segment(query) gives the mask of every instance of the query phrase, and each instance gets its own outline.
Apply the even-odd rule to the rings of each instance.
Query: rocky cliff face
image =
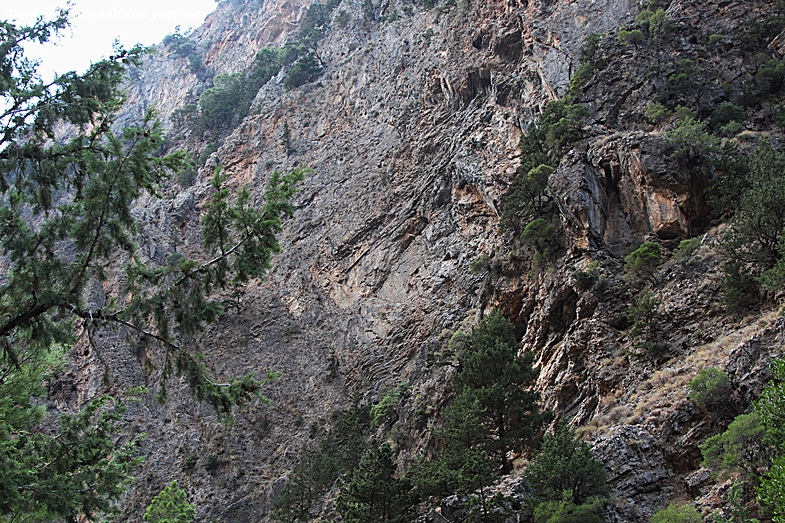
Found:
[[[686,399],[687,384],[701,366],[730,364],[741,384],[779,347],[783,328],[764,312],[740,322],[723,312],[718,293],[721,277],[704,199],[705,176],[675,163],[659,128],[639,129],[647,93],[660,87],[644,79],[648,50],[617,43],[618,28],[633,21],[641,7],[633,0],[491,1],[426,8],[416,5],[341,3],[333,13],[334,24],[316,48],[326,72],[315,82],[285,91],[282,72],[258,92],[249,115],[208,160],[192,188],[173,188],[168,201],[141,201],[137,212],[149,225],[139,241],[153,259],[178,246],[196,246],[200,209],[208,197],[211,169],[220,162],[235,186],[251,185],[259,200],[269,173],[305,165],[315,169],[302,185],[295,213],[280,238],[283,247],[267,280],[255,286],[195,343],[219,377],[270,369],[283,373],[269,388],[270,405],[254,404],[239,408],[235,424],[223,425],[181,391],[163,406],[148,401],[134,410],[129,424],[147,434],[147,460],[125,503],[133,521],[160,486],[177,477],[195,502],[199,521],[265,521],[274,496],[301,448],[329,427],[336,411],[349,405],[355,393],[370,402],[401,381],[412,387],[394,422],[402,467],[428,443],[428,429],[446,398],[449,369],[428,365],[429,356],[444,346],[448,335],[497,306],[517,325],[525,350],[535,352],[541,371],[538,385],[545,405],[563,419],[585,427],[610,473],[617,521],[639,521],[669,499],[697,495],[704,484],[686,478],[701,465],[696,443],[714,430]],[[518,141],[545,103],[566,93],[585,39],[592,33],[608,33],[593,77],[578,99],[593,110],[587,126],[547,183],[563,229],[563,254],[546,267],[532,264],[522,248],[498,228],[503,199],[520,163]],[[235,72],[249,66],[257,49],[291,39],[307,6],[306,0],[225,1],[192,36],[209,71]],[[626,308],[644,283],[623,278],[623,255],[633,242],[654,237],[669,247],[700,232],[703,244],[689,263],[666,262],[655,276],[662,297],[658,325],[665,345],[657,359],[637,358],[627,333]],[[164,52],[136,74],[129,97],[129,116],[154,103],[164,115],[189,102],[206,86],[182,58]],[[712,33],[731,34],[739,20],[770,8],[768,2],[673,1],[667,11],[674,23]],[[110,381],[117,384],[154,383],[155,374],[142,372],[143,352],[128,350],[117,336],[105,336],[103,358],[112,357]],[[572,274],[598,261],[594,286],[579,290]],[[697,54],[687,33],[672,62]],[[490,270],[474,274],[469,267],[481,255],[489,255]],[[198,147],[198,137],[178,130],[188,146]],[[88,366],[78,375],[96,385]]]

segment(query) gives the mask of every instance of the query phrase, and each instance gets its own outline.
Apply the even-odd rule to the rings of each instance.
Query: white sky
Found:
[[[207,15],[216,8],[216,0],[71,0],[71,27],[62,32],[55,44],[33,45],[26,46],[26,57],[40,57],[42,62],[39,72],[45,79],[51,78],[53,72],[62,73],[73,70],[83,72],[90,64],[108,56],[112,53],[112,44],[116,39],[128,49],[137,43],[148,45],[159,43],[166,34],[173,33],[178,24],[183,32],[201,25]],[[30,24],[40,15],[52,19],[57,7],[65,7],[67,0],[0,0],[0,20],[15,20],[18,25]]]

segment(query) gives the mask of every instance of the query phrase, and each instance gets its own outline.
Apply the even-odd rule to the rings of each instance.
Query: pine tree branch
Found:
[[[107,319],[129,328],[144,336],[157,341],[168,348],[182,354],[186,354],[191,359],[193,359],[186,349],[179,345],[164,337],[135,324],[112,315],[112,316]],[[202,377],[213,386],[226,388],[232,385],[229,383],[221,383],[211,380],[205,376]]]
[[[111,195],[118,180],[126,164],[134,149],[141,140],[141,136],[137,136],[133,142],[117,167],[111,182],[102,201],[104,202],[98,224],[87,255],[74,282],[70,295],[75,296],[82,288],[85,275],[91,263],[103,230],[106,224],[106,219],[110,205]]]

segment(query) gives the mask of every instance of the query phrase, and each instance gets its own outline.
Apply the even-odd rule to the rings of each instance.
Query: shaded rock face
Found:
[[[549,187],[571,236],[572,244],[581,249],[588,250],[627,248],[636,236],[648,234],[663,240],[688,237],[692,233],[692,221],[706,215],[707,209],[703,199],[703,189],[708,181],[701,174],[687,175],[673,162],[668,162],[670,148],[663,137],[640,132],[607,136],[591,144],[587,152],[570,151],[549,182]]]
[[[667,504],[669,489],[663,489],[663,482],[669,477],[667,460],[656,439],[643,427],[636,425],[618,427],[611,435],[602,438],[596,443],[595,455],[602,460],[609,472],[609,482],[614,485],[614,494],[624,501],[611,510],[611,521],[634,521],[642,518],[643,507],[652,505],[652,495],[661,498],[653,502],[657,504]]]
[[[728,362],[725,369],[731,379],[734,383],[742,401],[746,403],[752,402],[759,397],[763,389],[772,377],[769,367],[774,359],[781,356],[781,351],[785,341],[785,322],[784,318],[779,318],[775,323],[753,336],[747,341],[737,347],[730,353]]]
[[[636,0],[520,1],[473,2],[469,8],[421,9],[395,19],[392,5],[383,4],[369,20],[359,3],[341,3],[333,14],[347,13],[343,29],[334,25],[316,49],[326,71],[316,82],[285,91],[284,72],[259,90],[250,113],[202,168],[194,186],[182,191],[172,188],[169,201],[141,200],[135,212],[148,225],[138,239],[145,256],[161,263],[174,248],[198,250],[199,212],[211,194],[208,181],[216,164],[223,166],[233,187],[249,184],[259,205],[269,173],[306,165],[314,169],[302,184],[295,213],[280,236],[282,248],[266,281],[257,284],[198,339],[190,340],[219,378],[274,369],[283,373],[266,391],[272,403],[239,407],[234,425],[221,425],[207,408],[192,403],[183,387],[173,387],[166,405],[147,400],[130,411],[128,425],[149,434],[144,450],[148,458],[126,501],[128,520],[136,520],[151,497],[174,477],[187,489],[202,521],[266,521],[272,500],[302,449],[315,442],[356,395],[370,402],[401,381],[412,387],[396,413],[398,459],[404,467],[428,445],[429,430],[447,399],[450,369],[428,366],[428,356],[442,348],[449,334],[470,325],[495,306],[516,324],[524,349],[534,351],[541,370],[538,384],[545,407],[578,424],[607,418],[612,434],[597,436],[596,447],[609,469],[614,492],[629,505],[618,509],[618,521],[638,521],[683,487],[680,478],[691,470],[673,468],[674,456],[696,468],[699,416],[669,395],[637,413],[641,383],[657,391],[660,366],[673,363],[682,379],[695,369],[677,363],[733,331],[731,320],[720,321],[718,258],[710,250],[715,235],[708,235],[700,256],[689,263],[665,265],[657,274],[663,300],[658,314],[664,353],[640,357],[626,335],[628,306],[645,283],[624,278],[623,256],[634,240],[679,240],[694,233],[694,222],[705,217],[703,172],[686,171],[669,159],[669,145],[660,132],[618,131],[603,125],[622,121],[637,94],[608,79],[586,91],[597,122],[565,156],[547,183],[564,237],[560,256],[545,267],[534,264],[497,229],[504,196],[519,166],[518,140],[545,102],[565,93],[586,35],[609,32],[633,20],[640,9]],[[297,0],[260,2],[223,1],[192,37],[212,72],[234,72],[246,69],[258,49],[290,40],[308,4]],[[128,119],[155,103],[165,116],[208,87],[179,56],[154,56],[132,82]],[[144,383],[155,386],[155,374],[142,371],[150,355],[115,335],[101,341],[102,358],[112,360],[111,377],[85,371],[81,377],[95,389],[100,379],[121,386]],[[572,273],[600,262],[590,289],[578,289]],[[492,271],[472,275],[470,264],[483,254],[493,258]],[[692,16],[686,2],[672,2],[673,16]],[[187,144],[195,145],[200,137],[175,129]],[[709,364],[724,365],[727,353],[718,351]],[[682,399],[686,394],[683,379],[676,388]],[[713,10],[728,2],[708,2]]]

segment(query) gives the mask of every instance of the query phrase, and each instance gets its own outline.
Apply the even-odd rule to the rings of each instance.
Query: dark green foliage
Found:
[[[776,292],[785,284],[785,262],[783,258],[783,232],[785,228],[785,154],[766,143],[746,157],[746,171],[736,170],[726,173],[726,177],[736,177],[719,183],[717,193],[718,199],[736,207],[729,232],[722,241],[720,249],[726,261],[724,268],[725,280],[724,291],[730,296],[729,305],[744,305],[745,301],[754,301],[754,297],[744,300],[746,289],[752,287],[749,268],[756,268],[762,271],[761,282],[769,289]],[[731,189],[738,189],[738,197],[725,196]]]
[[[547,220],[543,218],[537,218],[528,223],[521,234],[520,239],[521,243],[534,251],[534,260],[536,265],[541,265],[555,257],[561,247],[558,233],[555,227]]]
[[[720,128],[731,122],[743,122],[746,118],[746,111],[741,107],[730,102],[723,102],[712,112],[711,119],[712,126],[716,129]]]
[[[220,413],[228,414],[233,404],[259,389],[264,382],[275,377],[271,372],[260,382],[250,374],[226,384],[215,383],[207,377],[202,360],[173,341],[176,332],[191,334],[198,332],[205,324],[215,320],[223,308],[224,298],[214,294],[220,291],[231,292],[234,284],[242,284],[262,276],[269,267],[271,255],[280,249],[274,235],[282,228],[282,218],[294,212],[290,200],[296,192],[296,186],[309,170],[300,168],[286,175],[274,172],[267,185],[265,204],[260,208],[249,205],[250,193],[243,187],[234,195],[223,185],[224,179],[217,169],[213,181],[213,196],[203,217],[203,245],[213,258],[206,261],[189,260],[180,254],[171,255],[164,266],[150,267],[136,258],[126,265],[126,293],[130,297],[119,315],[112,316],[113,320],[145,337],[150,337],[166,349],[161,367],[163,381],[159,397],[166,396],[165,380],[174,375],[184,376],[195,398],[210,402]]]
[[[631,323],[631,326],[628,332],[629,337],[633,340],[633,346],[640,351],[640,355],[653,356],[657,356],[666,348],[659,340],[659,335],[657,311],[661,302],[658,296],[648,289],[638,296],[628,308],[627,316]]]
[[[253,67],[248,76],[249,87],[248,91],[255,96],[256,92],[260,88],[280,72],[282,68],[290,65],[304,52],[302,46],[288,44],[279,48],[269,46],[262,49],[256,54]]]
[[[576,95],[581,89],[590,79],[596,68],[595,63],[597,51],[604,34],[594,33],[588,36],[582,47],[580,52],[579,65],[575,72],[570,80],[570,92]]]
[[[405,383],[400,383],[398,386],[390,389],[380,398],[377,404],[370,407],[370,416],[376,426],[391,422],[391,418],[397,419],[397,411],[402,401],[409,391],[409,386]]]
[[[723,303],[726,309],[730,312],[740,313],[744,311],[753,304],[758,301],[759,289],[758,283],[749,273],[746,267],[737,260],[729,259],[722,264],[723,279],[722,280],[722,293]]]
[[[693,120],[697,120],[697,113],[691,109],[683,105],[677,104],[673,112],[673,116],[675,120],[680,121],[691,119]]]
[[[714,184],[711,201],[716,206],[725,208],[730,213],[737,213],[732,223],[741,235],[740,242],[748,244],[747,249],[753,249],[752,253],[744,255],[739,259],[748,262],[771,262],[779,258],[779,247],[783,221],[780,204],[783,199],[782,181],[785,176],[785,153],[773,148],[769,143],[763,143],[750,154],[731,147],[726,148],[719,166],[720,174]]]
[[[753,517],[752,507],[748,506],[751,496],[748,486],[746,482],[736,480],[726,491],[724,497],[724,517],[711,517],[707,520],[713,523],[760,523],[759,519]]]
[[[34,432],[34,424],[44,413],[30,405],[30,396],[22,396],[27,392],[35,392],[41,382],[42,374],[29,366],[34,360],[24,358],[20,360],[28,374],[22,377],[14,373],[0,384],[0,488],[0,515],[11,520],[31,520],[43,522],[58,520],[76,521],[79,514],[90,517],[116,513],[115,500],[124,492],[131,479],[131,475],[141,461],[137,456],[137,439],[117,444],[118,423],[125,407],[107,396],[90,402],[80,413],[73,416],[61,416],[59,434],[52,435]],[[8,377],[9,367],[4,363],[4,374]]]
[[[602,523],[604,520],[601,514],[605,501],[600,498],[589,498],[584,504],[575,504],[572,498],[572,492],[569,490],[564,490],[562,499],[558,501],[545,501],[540,503],[535,507],[534,514],[534,519],[535,523]]]
[[[592,64],[587,63],[585,64],[580,64],[576,69],[573,75],[570,79],[569,87],[571,93],[576,94],[580,93],[582,89],[591,79],[596,67]]]
[[[252,68],[248,73],[220,74],[214,80],[214,86],[203,93],[199,98],[200,118],[196,128],[221,133],[233,128],[248,115],[252,101],[261,87],[265,85],[285,67],[291,65],[305,52],[303,46],[287,44],[281,47],[265,47],[256,54]]]
[[[782,89],[785,78],[785,60],[770,59],[755,73],[755,81],[756,85],[763,95],[769,95],[777,93]]]
[[[27,28],[0,21],[0,119],[4,124],[0,136],[0,216],[0,241],[3,266],[0,302],[0,519],[48,521],[111,513],[137,464],[135,442],[117,436],[117,424],[123,409],[109,397],[93,400],[78,414],[62,417],[56,433],[43,433],[35,427],[46,411],[38,406],[46,391],[41,386],[76,339],[76,328],[93,331],[95,326],[87,323],[83,293],[88,277],[100,276],[106,257],[130,244],[134,223],[130,213],[130,200],[154,183],[156,172],[177,164],[177,157],[151,158],[157,136],[155,126],[128,130],[122,137],[108,133],[111,117],[123,101],[118,89],[128,64],[139,64],[143,49],[119,50],[108,60],[95,63],[82,75],[66,73],[47,85],[36,76],[35,63],[25,59],[23,46],[44,42],[67,25],[67,11],[61,10],[54,21],[39,20]],[[74,137],[68,142],[54,143],[54,129],[63,124],[74,126]],[[71,253],[63,253],[65,244],[72,247]]]
[[[721,218],[729,218],[739,207],[743,195],[750,185],[747,153],[740,148],[737,142],[728,140],[721,148],[717,157],[713,163],[715,170],[715,175],[710,186],[707,191],[706,197],[707,201]]]
[[[589,290],[597,282],[598,278],[597,272],[599,265],[596,261],[592,261],[584,270],[576,270],[572,275],[572,282],[577,291],[583,292]]]
[[[593,457],[589,445],[577,439],[573,431],[565,425],[560,425],[554,434],[544,436],[540,450],[535,455],[523,475],[533,490],[532,499],[533,507],[547,501],[570,501],[575,505],[581,506],[591,498],[601,499],[608,495],[607,476],[603,464]]]
[[[532,444],[548,416],[537,410],[538,395],[531,390],[538,371],[532,367],[533,354],[518,355],[518,345],[513,326],[499,311],[494,311],[472,331],[470,336],[452,336],[451,347],[458,361],[459,369],[452,379],[457,395],[443,413],[444,425],[434,433],[439,444],[439,451],[433,460],[418,460],[411,470],[412,482],[420,496],[476,493],[480,511],[474,514],[482,521],[490,521],[494,501],[488,498],[486,490],[500,472],[507,474],[512,468],[509,454]]]
[[[767,472],[761,480],[759,487],[757,491],[759,503],[768,508],[772,511],[774,515],[772,519],[775,523],[785,523],[785,454],[781,454],[775,458],[772,464]]]
[[[215,77],[213,87],[203,92],[199,99],[199,106],[203,126],[209,130],[219,132],[228,130],[247,114],[250,106],[250,100],[245,92],[244,73],[235,73],[233,74],[221,74]]]
[[[677,121],[674,127],[666,133],[666,139],[673,148],[673,157],[684,166],[690,168],[707,168],[719,149],[720,140],[707,131],[705,123],[692,118],[682,118]]]
[[[396,467],[389,444],[372,441],[369,448],[362,457],[358,465],[351,473],[341,487],[336,503],[336,507],[346,523],[369,523],[386,522],[405,523],[411,521],[412,502],[411,487],[408,479],[395,477]]]
[[[605,35],[602,33],[591,33],[586,39],[580,50],[579,62],[582,64],[591,64],[597,59],[597,52],[600,46],[600,43]]]
[[[741,472],[745,480],[756,481],[757,471],[769,465],[772,453],[771,449],[764,441],[764,428],[757,412],[737,416],[724,432],[708,438],[700,447],[702,454],[704,466],[718,473]]]
[[[479,411],[472,421],[481,427],[487,436],[492,438],[481,445],[496,459],[504,473],[508,473],[512,466],[508,458],[511,451],[519,450],[525,445],[531,445],[546,417],[537,410],[538,394],[530,389],[539,372],[532,367],[534,355],[527,351],[522,357],[518,355],[519,345],[515,337],[513,325],[497,310],[493,310],[472,333],[468,345],[457,354],[460,364],[459,370],[452,379],[459,398],[465,397],[465,405],[475,404],[479,406]]]
[[[213,87],[205,91],[199,99],[200,117],[192,121],[192,128],[200,134],[206,132],[213,135],[224,135],[239,124],[249,113],[252,101],[260,89],[285,68],[289,68],[283,82],[285,89],[293,89],[314,81],[322,74],[324,68],[315,51],[317,45],[327,31],[332,11],[340,4],[340,0],[329,0],[325,3],[312,3],[301,18],[297,41],[280,47],[266,47],[258,52],[250,71],[237,73],[230,75],[218,75],[215,79]]]
[[[173,34],[169,34],[165,36],[162,42],[163,46],[168,48],[175,56],[188,60],[190,71],[197,76],[203,76],[206,72],[204,65],[198,52],[196,44],[186,35],[176,32]]]
[[[266,84],[284,68],[291,66],[291,70],[283,84],[288,88],[296,87],[313,80],[321,74],[321,65],[317,60],[314,66],[314,52],[308,52],[303,44],[287,44],[281,47],[265,47],[256,54],[252,68],[246,73],[222,74],[215,77],[213,87],[205,91],[199,98],[199,119],[190,119],[193,130],[202,133],[206,131],[211,134],[224,134],[237,125],[249,114],[251,104],[259,89]]]
[[[359,405],[355,405],[339,416],[332,430],[313,447],[304,450],[289,476],[286,485],[273,501],[272,517],[277,521],[291,523],[309,520],[309,513],[318,498],[331,488],[340,475],[349,473],[356,468],[366,448],[366,436],[370,425],[369,408]]]
[[[703,519],[699,511],[691,505],[685,504],[681,505],[671,504],[666,508],[662,509],[653,515],[651,519],[651,523],[702,523]]]
[[[588,107],[582,104],[574,104],[568,96],[559,100],[553,101],[547,104],[536,126],[544,137],[544,144],[557,154],[562,154],[567,146],[573,143],[581,138],[583,121],[590,115]]]
[[[196,52],[196,44],[188,38],[189,37],[178,32],[175,33],[166,35],[162,41],[162,45],[170,49],[173,54],[182,57],[186,57]]]
[[[661,302],[654,292],[647,290],[642,293],[629,307],[627,315],[632,324],[631,329],[631,335],[635,336],[643,333],[649,330],[648,322],[653,319]]]
[[[701,85],[701,80],[698,76],[698,72],[695,62],[691,59],[687,58],[678,62],[676,70],[667,76],[667,93],[663,93],[670,104],[681,103],[688,106],[692,105],[694,95],[697,93]]]
[[[735,37],[741,46],[757,51],[766,47],[771,41],[775,37],[781,32],[784,19],[783,10],[781,5],[774,7],[771,15],[763,17],[755,17],[745,20],[739,33]]]
[[[748,167],[748,186],[739,202],[739,207],[733,219],[733,235],[725,245],[725,249],[730,249],[736,258],[743,261],[761,263],[767,268],[772,267],[782,256],[780,251],[783,231],[785,227],[785,154],[774,149],[771,145],[764,143],[754,153],[747,157]]]
[[[444,496],[456,493],[464,494],[481,490],[490,485],[497,476],[497,466],[485,445],[491,439],[487,428],[476,422],[476,417],[482,415],[482,408],[478,398],[473,395],[458,395],[443,413],[444,425],[435,431],[435,436],[442,446],[439,455],[434,460],[421,460],[412,470],[413,482],[420,496],[437,495]]]
[[[484,253],[471,262],[470,269],[471,274],[476,275],[492,270],[491,269],[492,260],[489,254]]]
[[[134,241],[142,227],[132,210],[136,200],[145,195],[156,196],[170,177],[187,164],[184,153],[162,154],[164,138],[152,112],[136,125],[115,134],[113,118],[124,100],[119,90],[128,65],[139,65],[144,49],[118,50],[110,59],[93,64],[85,74],[67,73],[46,86],[35,75],[35,64],[24,59],[22,43],[44,40],[67,23],[65,11],[59,19],[24,28],[0,22],[0,99],[0,119],[5,123],[0,138],[0,241],[3,270],[0,295],[0,389],[17,389],[27,397],[14,393],[0,399],[0,472],[1,476],[0,516],[45,521],[59,518],[69,520],[110,511],[126,485],[135,466],[134,443],[116,432],[119,411],[108,398],[95,400],[74,416],[63,417],[55,433],[45,434],[34,427],[41,411],[30,406],[45,393],[37,385],[80,335],[87,341],[106,328],[118,328],[131,345],[152,344],[156,359],[151,362],[164,391],[168,376],[183,377],[195,397],[209,402],[222,415],[228,415],[233,405],[254,395],[270,376],[247,376],[220,384],[209,378],[203,359],[185,344],[221,311],[221,293],[232,282],[261,277],[272,252],[278,249],[274,234],[280,230],[282,217],[294,211],[289,201],[303,172],[273,176],[262,209],[250,208],[247,193],[231,195],[219,188],[206,216],[212,231],[223,231],[206,242],[215,255],[191,259],[175,252],[163,262],[149,261]],[[107,303],[98,305],[86,299],[91,283],[108,280],[108,267],[117,267],[119,287],[107,286]],[[55,129],[69,128],[69,139],[58,141]]]
[[[667,77],[667,83],[670,96],[679,99],[683,99],[694,91],[694,86],[691,72],[682,72],[673,73]]]
[[[774,114],[773,118],[774,124],[785,130],[785,106],[779,108],[779,110]]]
[[[186,492],[179,487],[176,481],[173,481],[156,496],[155,496],[146,510],[143,519],[146,523],[190,523],[194,520],[195,514],[195,509],[193,505],[188,502]]]
[[[566,146],[580,139],[583,122],[589,115],[589,110],[585,105],[573,103],[572,96],[567,96],[559,100],[552,101],[547,104],[538,118],[529,128],[527,133],[522,137],[520,146],[522,155],[519,174],[525,174],[542,164],[555,168]]]
[[[298,59],[292,66],[287,75],[284,81],[285,88],[290,89],[296,88],[316,80],[323,73],[323,67],[316,54],[311,52],[306,54]]]
[[[696,377],[689,383],[690,389],[688,398],[702,408],[708,411],[727,410],[733,411],[736,410],[733,402],[731,386],[730,380],[727,373],[718,369],[712,367],[705,369],[701,369]]]
[[[694,255],[701,245],[701,239],[697,237],[692,238],[680,241],[678,246],[674,253],[673,260],[679,263],[686,264],[692,260]]]
[[[506,196],[500,225],[503,229],[516,230],[523,224],[542,215],[545,205],[550,199],[547,193],[547,183],[549,176],[556,170],[551,165],[541,164],[529,170],[526,174],[517,176],[513,182]]]
[[[657,124],[662,123],[670,119],[673,114],[672,111],[659,102],[650,102],[647,106],[644,115],[649,122],[653,124]]]
[[[785,358],[780,357],[772,362],[770,368],[773,378],[764,389],[755,406],[755,410],[758,414],[761,422],[766,428],[767,441],[782,448],[785,444],[785,399]]]
[[[619,32],[618,37],[619,41],[625,44],[638,45],[642,44],[646,40],[646,36],[641,30],[637,29],[631,29],[621,28]]]
[[[472,442],[485,438],[471,422],[471,418],[462,418],[458,416],[477,414],[476,405],[454,404],[449,423],[445,422],[445,429],[436,434],[443,446],[439,456],[434,460],[419,459],[409,471],[416,499],[432,496],[442,497],[456,494],[463,495],[464,504],[470,509],[466,521],[488,523],[497,520],[497,507],[503,507],[503,500],[489,496],[487,489],[498,477],[497,467],[484,449],[478,446],[466,446]],[[464,400],[457,398],[456,402],[463,403]]]
[[[671,29],[671,25],[667,17],[666,11],[661,8],[657,8],[649,7],[640,13],[636,18],[640,28],[644,32],[654,41],[664,38]]]
[[[196,181],[197,177],[197,172],[196,168],[193,164],[189,162],[190,164],[177,173],[177,181],[181,188],[186,189],[194,185]]]
[[[652,242],[644,242],[641,246],[625,257],[625,271],[642,279],[655,280],[655,273],[661,261],[661,249],[658,243]]]
[[[293,214],[294,208],[290,201],[297,191],[296,186],[311,170],[306,168],[298,168],[285,175],[275,170],[271,175],[265,193],[267,200],[262,207],[258,208],[250,203],[250,192],[244,187],[237,191],[235,200],[231,203],[229,190],[225,185],[225,176],[216,170],[212,182],[214,193],[203,219],[203,237],[204,245],[209,252],[217,256],[214,266],[219,270],[213,277],[218,282],[225,281],[224,269],[232,273],[231,284],[245,283],[252,279],[261,277],[270,267],[271,255],[280,251],[280,247],[274,235],[282,229],[282,217]]]
[[[328,0],[323,4],[316,2],[310,5],[306,11],[300,22],[300,28],[299,33],[300,39],[305,45],[313,47],[322,38],[329,27],[329,21],[332,11],[341,3],[340,0]]]
[[[764,441],[775,449],[775,454],[767,471],[760,479],[760,484],[757,491],[759,503],[771,510],[774,515],[772,519],[775,523],[785,523],[785,359],[779,358],[773,361],[770,367],[773,377],[772,381],[765,387],[758,401],[755,405],[755,411],[758,415],[761,423],[765,429]]]
[[[770,369],[774,378],[764,389],[759,400],[755,403],[753,413],[738,415],[725,432],[709,438],[701,447],[704,459],[704,465],[724,473],[729,472],[741,473],[741,484],[757,485],[755,489],[758,503],[773,512],[772,520],[777,523],[785,522],[785,359],[779,358],[772,363]]]
[[[502,229],[519,230],[520,226],[542,213],[547,200],[546,187],[548,177],[558,164],[566,146],[580,139],[583,122],[589,115],[588,109],[585,105],[573,103],[573,98],[568,96],[559,100],[555,100],[548,103],[539,117],[522,137],[520,142],[521,156],[521,164],[503,203],[502,218],[500,224]]]

